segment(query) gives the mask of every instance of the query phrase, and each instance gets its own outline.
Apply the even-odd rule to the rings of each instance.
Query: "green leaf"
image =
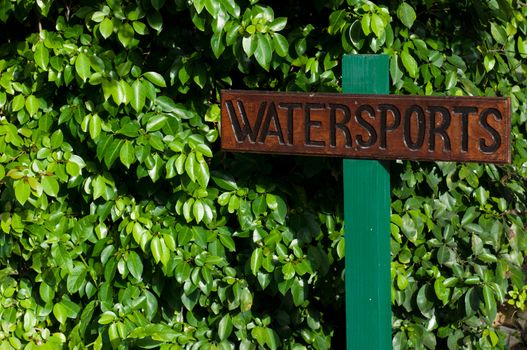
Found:
[[[59,185],[57,180],[55,176],[45,176],[41,178],[41,182],[44,192],[48,195],[53,197],[57,197],[59,190]]]
[[[329,18],[328,34],[332,35],[337,34],[346,25],[347,19],[347,13],[344,9],[332,12]]]
[[[45,47],[43,42],[39,42],[36,44],[34,56],[35,62],[39,67],[45,70],[47,68],[49,61],[49,50]]]
[[[192,212],[195,219],[197,223],[200,223],[202,220],[204,216],[204,208],[203,204],[200,200],[196,200],[193,205],[193,210]]]
[[[401,59],[404,67],[405,67],[409,74],[412,78],[416,78],[418,74],[418,65],[416,61],[408,51],[404,50],[402,51],[401,52]]]
[[[132,93],[133,91],[132,97],[130,102],[132,107],[136,112],[140,112],[143,108],[145,104],[146,98],[146,92],[144,87],[140,80],[136,80],[132,85]]]
[[[269,36],[265,34],[257,34],[257,45],[254,54],[257,61],[264,69],[268,71],[269,69],[272,56],[272,50],[271,41]]]
[[[90,136],[94,141],[99,135],[102,129],[102,121],[98,114],[93,114],[89,119],[88,128]]]
[[[405,2],[402,2],[399,6],[397,10],[397,16],[406,27],[411,28],[413,24],[416,19],[416,15],[415,11],[412,7],[412,6]]]
[[[450,290],[445,286],[443,282],[446,279],[442,276],[434,281],[434,290],[437,297],[437,298],[443,302],[443,305],[446,305],[448,303],[450,294]]]
[[[161,260],[162,264],[166,266],[170,260],[171,252],[169,248],[169,245],[167,245],[167,237],[164,237],[161,241],[161,245],[162,251]]]
[[[276,18],[270,23],[269,28],[271,30],[277,32],[275,31],[280,31],[284,29],[287,23],[287,17],[279,17],[277,18]]]
[[[25,104],[25,106],[30,115],[31,116],[35,115],[38,111],[40,107],[39,101],[37,97],[33,95],[29,95],[26,99]]]
[[[417,296],[417,304],[420,311],[425,317],[429,317],[433,311],[434,303],[432,297],[431,291],[431,287],[427,284],[424,284],[419,290]]]
[[[406,213],[402,216],[402,226],[400,227],[405,236],[412,242],[415,242],[417,238],[418,233],[416,225],[414,221],[411,216]]]
[[[211,40],[210,42],[212,50],[216,58],[219,58],[223,52],[225,48],[225,45],[223,44],[222,37],[222,32],[216,32],[211,36]]]
[[[371,17],[369,13],[366,13],[361,19],[361,27],[363,32],[365,36],[367,36],[369,35],[371,31],[370,29]]]
[[[213,154],[211,148],[205,143],[200,143],[196,145],[195,150],[207,157],[213,157]]]
[[[345,257],[345,241],[344,239],[340,239],[337,245],[337,252],[339,259],[341,259]]]
[[[304,55],[307,48],[307,42],[306,38],[302,38],[296,42],[295,45],[295,50],[298,56],[302,56]]]
[[[461,221],[461,225],[464,226],[472,222],[479,214],[476,209],[477,208],[473,206],[468,208],[467,209],[465,212]]]
[[[25,97],[21,94],[19,94],[15,96],[12,101],[11,107],[14,112],[18,111],[24,108],[25,104]]]
[[[484,311],[485,315],[489,318],[487,319],[492,322],[495,318],[496,317],[497,309],[496,301],[493,290],[492,289],[489,285],[484,285],[483,288]]]
[[[446,90],[449,90],[455,87],[457,83],[458,79],[457,78],[457,72],[453,71],[449,71],[446,76],[445,86]]]
[[[120,150],[123,144],[124,144],[124,140],[116,138],[115,138],[107,149],[105,149],[104,160],[105,163],[108,168],[111,168],[112,165],[119,156],[120,154]]]
[[[210,177],[208,165],[203,159],[200,159],[199,161],[195,163],[195,167],[194,172],[196,179],[197,182],[204,188],[206,188],[208,184]]]
[[[15,180],[14,183],[13,187],[15,194],[15,196],[19,203],[23,205],[29,198],[31,193],[31,189],[29,184],[23,179],[19,179],[21,180]]]
[[[218,325],[218,335],[221,341],[222,340],[227,339],[230,335],[231,334],[233,329],[233,325],[231,316],[228,313],[223,316]]]
[[[253,296],[248,288],[242,288],[240,292],[240,308],[242,312],[244,312],[248,311],[252,308],[253,302]]]
[[[266,328],[260,326],[256,326],[251,330],[251,334],[254,339],[256,339],[260,346],[264,347],[266,343],[267,337],[267,333],[265,332]]]
[[[163,128],[167,120],[167,116],[160,114],[151,117],[148,122],[146,126],[146,131],[149,132],[153,132],[159,130]]]
[[[265,200],[265,196],[261,195],[260,195],[253,201],[251,206],[252,208],[253,213],[257,216],[261,215],[261,214],[265,213],[266,209],[267,209],[267,205]]]
[[[174,164],[177,172],[180,176],[181,175],[184,173],[184,168],[186,160],[186,155],[182,153],[177,158]]]
[[[69,293],[75,293],[79,291],[85,282],[86,280],[86,275],[87,275],[85,267],[83,265],[79,265],[74,268],[70,273],[67,278],[67,289]]]
[[[276,53],[281,57],[285,57],[288,55],[289,45],[289,44],[286,38],[281,34],[277,33],[273,33],[272,38],[273,36],[273,47]]]
[[[162,245],[161,240],[158,236],[154,236],[151,241],[150,248],[153,256],[156,263],[160,263],[162,256]]]
[[[190,78],[189,72],[188,72],[186,67],[184,66],[180,68],[178,72],[178,77],[180,81],[184,86]]]
[[[156,99],[156,104],[160,107],[161,111],[169,113],[173,113],[179,117],[179,118],[186,119],[190,118],[190,112],[184,108],[184,106],[180,104],[176,104],[170,97],[166,96],[161,96]]]
[[[106,185],[103,176],[96,176],[94,180],[92,181],[93,191],[93,198],[96,199],[100,197],[103,197],[106,191]]]
[[[455,258],[454,252],[453,252],[451,248],[445,245],[443,245],[438,249],[437,254],[437,259],[439,263],[439,264],[448,266],[454,262]]]
[[[293,264],[290,262],[289,262],[282,266],[282,272],[284,276],[284,280],[288,280],[294,277],[295,273],[296,273]]]
[[[392,347],[395,349],[407,349],[407,341],[408,341],[405,333],[403,332],[405,331],[398,331],[393,338],[392,343]]]
[[[64,324],[68,318],[67,313],[65,306],[60,303],[58,303],[54,305],[53,310],[53,314],[57,320],[60,324]]]
[[[142,279],[143,268],[143,264],[141,259],[139,255],[134,251],[129,251],[126,263],[128,269],[132,275],[136,280],[141,281]]]
[[[101,11],[97,11],[92,14],[91,19],[92,20],[95,22],[99,23],[105,18],[106,14],[105,12]]]
[[[212,175],[212,179],[216,185],[225,190],[230,191],[234,191],[238,189],[238,187],[234,178],[229,174],[221,172],[215,171],[213,171],[211,175]]]
[[[432,332],[425,331],[423,335],[422,341],[426,348],[431,349],[436,349],[437,342],[435,334]]]
[[[525,40],[521,37],[523,36],[518,36],[517,45],[519,54],[520,53],[521,58],[527,58],[527,40],[523,41]]]
[[[365,36],[362,30],[362,22],[356,19],[351,25],[348,30],[343,32],[341,37],[343,45],[349,46],[351,50],[350,42],[356,49],[361,49],[364,44]]]
[[[285,202],[281,197],[277,196],[275,196],[276,204],[276,208],[277,209],[273,210],[272,216],[278,223],[283,224],[285,223],[285,220],[287,212],[287,206]]]
[[[183,283],[188,280],[190,279],[191,269],[191,267],[187,262],[183,261],[176,266],[175,271],[175,276],[178,283]]]
[[[119,155],[121,161],[128,169],[134,163],[136,159],[135,156],[135,152],[133,144],[130,141],[126,140],[122,146],[120,150]]]
[[[55,295],[55,291],[53,287],[44,282],[41,282],[39,286],[39,294],[43,301],[47,303],[52,301]]]
[[[374,12],[371,17],[371,28],[375,35],[379,38],[384,34],[384,22],[382,18]]]
[[[240,7],[236,4],[235,0],[220,0],[220,4],[221,3],[223,8],[227,10],[229,14],[236,18],[240,16]]]
[[[494,68],[496,61],[494,55],[492,54],[487,53],[484,57],[484,66],[486,71],[489,72]]]
[[[124,23],[119,27],[118,32],[118,39],[124,47],[129,47],[131,44],[135,33],[133,27],[128,23]]]
[[[154,183],[155,182],[159,179],[161,175],[161,171],[163,163],[163,161],[159,155],[160,154],[154,154],[153,157],[153,163],[148,165],[148,174]]]
[[[146,26],[143,22],[139,21],[134,21],[132,24],[132,26],[135,32],[140,35],[144,35],[148,34],[148,30]]]
[[[493,22],[491,22],[491,34],[494,39],[500,44],[505,44],[507,41],[507,33],[503,26],[497,24]]]
[[[232,252],[236,251],[236,246],[234,240],[229,236],[224,234],[220,234],[219,237],[220,241],[224,247],[228,249],[231,253]]]
[[[152,83],[160,87],[166,87],[166,84],[164,79],[162,75],[156,72],[151,71],[143,74],[144,77]]]
[[[475,197],[482,207],[483,206],[485,205],[489,197],[488,191],[483,188],[481,186],[477,188],[475,192]]]
[[[162,8],[165,2],[165,0],[151,0],[151,3],[154,8],[158,11]]]
[[[261,272],[262,271],[258,272],[257,277],[259,283],[262,289],[266,289],[269,284],[270,284],[271,280],[271,276],[269,273]]]
[[[162,32],[161,31],[163,27],[163,18],[160,13],[156,11],[157,12],[152,12],[148,14],[147,19],[148,24],[154,29],[158,32]]]
[[[112,323],[112,322],[118,318],[116,314],[112,311],[106,311],[102,313],[98,320],[98,323],[104,325]]]
[[[263,257],[263,253],[261,248],[256,248],[252,253],[250,260],[250,265],[251,271],[254,276],[258,276],[257,275],[262,264]]]
[[[90,65],[90,60],[89,58],[85,53],[81,52],[77,57],[75,61],[75,68],[76,72],[81,79],[85,82],[90,76],[91,72]]]
[[[193,152],[189,154],[188,155],[185,162],[185,171],[191,180],[191,181],[196,182],[195,167],[195,163],[197,163],[195,155]]]
[[[133,97],[133,91],[131,86],[124,80],[120,80],[118,83],[120,96],[119,95],[120,101],[120,103],[128,104],[132,99]]]
[[[113,21],[109,18],[107,17],[100,23],[99,27],[99,31],[104,38],[106,39],[112,35],[114,27],[113,25]]]
[[[247,36],[242,39],[242,48],[249,58],[250,57],[252,56],[257,48],[258,43],[257,42],[257,36],[255,35],[250,35],[252,36]]]
[[[466,65],[464,61],[460,56],[454,54],[450,56],[447,56],[447,61],[454,65],[455,67],[460,69],[463,71],[465,71],[467,69]]]
[[[276,210],[278,207],[277,197],[274,195],[270,193],[267,193],[266,196],[266,202],[268,207],[272,210]]]
[[[203,89],[207,81],[207,71],[203,69],[201,69],[196,72],[193,77],[193,81],[202,89]]]
[[[4,107],[5,103],[7,102],[7,96],[5,92],[1,91],[0,92],[0,108]]]
[[[294,278],[293,281],[291,288],[291,292],[293,297],[293,301],[295,305],[297,307],[303,304],[305,299],[304,288],[304,280],[300,278]]]
[[[402,290],[406,289],[409,283],[408,278],[402,273],[398,273],[397,276],[396,280],[397,286],[400,289],[398,290]]]
[[[114,322],[109,325],[108,330],[108,335],[112,348],[117,348],[117,347],[121,341],[119,333],[119,326],[120,322]]]
[[[73,68],[71,65],[67,65],[64,69],[64,81],[66,85],[67,87],[73,79],[74,77]]]
[[[71,176],[77,176],[81,174],[81,170],[86,166],[86,164],[82,158],[76,155],[71,155],[66,164],[66,172]]]
[[[80,306],[69,300],[64,298],[61,302],[55,304],[53,308],[53,314],[61,324],[65,323],[67,318],[76,318],[81,309]]]
[[[251,331],[251,336],[256,339],[258,343],[261,347],[266,348],[265,345],[266,345],[272,350],[278,349],[279,341],[271,328],[256,326]]]
[[[217,14],[220,9],[220,5],[219,1],[209,0],[204,0],[204,4],[206,9],[209,14],[214,16]]]
[[[59,148],[63,143],[64,139],[63,133],[61,129],[57,130],[51,135],[50,144],[53,149]]]

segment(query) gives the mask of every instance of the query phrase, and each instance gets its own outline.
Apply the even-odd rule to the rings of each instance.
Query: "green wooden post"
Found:
[[[344,159],[343,164],[345,236],[346,248],[345,266],[346,322],[347,350],[359,350],[370,349],[378,350],[391,349],[391,306],[390,247],[390,180],[387,162],[382,162],[371,160],[358,160]],[[389,66],[388,55],[346,55],[343,57],[342,76],[344,93],[369,94],[389,94]]]

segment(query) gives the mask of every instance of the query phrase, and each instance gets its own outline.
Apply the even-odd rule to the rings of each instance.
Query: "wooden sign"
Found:
[[[223,150],[268,153],[331,156],[376,159],[397,159],[499,163],[510,163],[510,99],[497,97],[456,97],[377,95],[359,95],[316,93],[295,93],[225,90],[221,94],[221,142]]]

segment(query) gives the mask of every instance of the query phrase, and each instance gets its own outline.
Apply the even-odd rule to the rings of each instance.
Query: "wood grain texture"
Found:
[[[323,93],[292,93],[232,90],[223,90],[221,94],[221,145],[224,150],[246,152],[328,156],[371,159],[400,159],[468,162],[510,163],[510,99],[498,97],[457,97],[331,94]]]

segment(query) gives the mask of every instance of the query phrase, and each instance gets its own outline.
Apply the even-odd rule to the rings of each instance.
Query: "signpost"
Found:
[[[381,162],[374,160],[343,159],[344,222],[346,250],[345,267],[346,327],[347,350],[373,349],[380,350],[391,349],[391,327],[390,232],[390,180],[388,162]],[[352,93],[389,94],[389,65],[387,56],[361,56],[344,56],[342,69],[343,91]]]
[[[510,102],[508,98],[488,97],[458,97],[402,96],[389,95],[389,78],[388,57],[381,55],[351,55],[343,57],[342,92],[355,94],[291,93],[227,90],[221,93],[221,147],[228,151],[346,157],[343,162],[345,236],[346,242],[346,308],[347,350],[391,349],[390,246],[390,183],[387,163],[369,159],[399,159],[444,161],[510,163]]]

